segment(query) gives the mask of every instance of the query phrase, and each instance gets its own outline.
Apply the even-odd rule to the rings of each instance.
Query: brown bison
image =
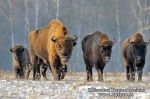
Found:
[[[115,40],[110,40],[108,36],[104,33],[102,33],[98,31],[90,35],[87,35],[82,41],[82,45],[83,55],[86,67],[87,77],[87,81],[91,81],[93,80],[92,73],[92,68],[94,65],[98,73],[98,81],[103,81],[103,70],[106,63],[109,62],[111,55],[112,50],[112,46],[115,44]]]
[[[126,67],[126,72],[127,80],[134,81],[135,79],[135,71],[137,71],[138,75],[138,81],[142,81],[142,74],[145,63],[145,58],[147,50],[147,46],[150,42],[150,41],[148,42],[144,42],[143,36],[139,33],[136,33],[132,35],[123,41],[122,48],[123,59],[123,63]]]
[[[26,78],[27,79],[29,75],[30,69],[31,71],[31,67],[30,60],[28,50],[21,45],[16,45],[16,46],[10,49],[10,50],[12,53],[12,61],[14,68],[13,66],[16,78]]]
[[[41,60],[41,62],[49,66],[53,75],[55,80],[59,80],[63,78],[64,78],[65,72],[63,72],[66,67],[66,64],[70,58],[72,53],[73,46],[77,45],[76,44],[77,37],[72,35],[68,35],[68,32],[65,26],[58,20],[52,20],[48,25],[41,29],[35,30],[30,33],[29,34],[28,38],[29,42],[30,54],[31,61],[33,68],[33,79],[37,79],[40,78],[40,66],[37,62],[37,60]]]

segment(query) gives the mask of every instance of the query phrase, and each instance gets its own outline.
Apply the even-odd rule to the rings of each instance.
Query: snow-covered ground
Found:
[[[68,73],[68,74],[64,80],[60,81],[54,81],[52,75],[48,75],[49,79],[48,81],[42,80],[38,81],[28,80],[18,80],[6,77],[6,79],[3,77],[0,78],[0,99],[104,99],[122,99],[120,98],[127,99],[150,99],[150,79],[149,74],[145,74],[143,78],[143,82],[136,82],[138,81],[132,82],[127,82],[126,79],[125,74],[121,73],[114,73],[116,74],[109,73],[105,73],[104,76],[104,82],[98,82],[97,79],[97,75],[95,72],[94,77],[94,81],[92,82],[86,82],[86,73]],[[124,90],[121,92],[117,90],[119,90]],[[125,96],[123,98],[122,94],[123,95]],[[130,94],[129,92],[130,89]]]

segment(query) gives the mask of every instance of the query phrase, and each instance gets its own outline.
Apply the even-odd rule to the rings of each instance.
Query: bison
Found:
[[[123,63],[125,65],[126,69],[126,76],[128,81],[134,81],[135,79],[135,71],[137,71],[138,75],[138,81],[142,81],[142,75],[145,62],[145,58],[147,50],[147,46],[150,42],[150,39],[149,42],[144,42],[144,40],[142,34],[138,33],[134,33],[134,34],[130,36],[123,41],[122,47]]]
[[[29,73],[31,69],[30,59],[29,55],[28,50],[21,45],[17,45],[10,49],[11,53],[12,51],[12,62],[16,78],[18,79],[19,77],[19,79],[22,78],[26,78],[26,80],[29,76]]]
[[[82,43],[82,45],[83,55],[86,67],[87,77],[87,81],[91,81],[93,80],[92,73],[92,68],[94,65],[98,73],[98,81],[103,81],[103,71],[105,64],[109,62],[111,56],[112,48],[112,47],[115,43],[116,42],[114,38],[114,40],[110,40],[106,33],[101,33],[103,32],[96,31],[96,32],[83,38]]]
[[[35,30],[30,33],[29,33],[28,37],[30,53],[30,57],[33,68],[33,79],[37,79],[40,78],[40,66],[37,62],[38,60],[42,60],[40,61],[50,67],[50,69],[53,75],[55,80],[60,80],[64,78],[66,71],[65,73],[66,68],[66,64],[71,57],[73,47],[77,44],[76,43],[77,37],[73,35],[69,35],[67,30],[65,26],[58,20],[52,20],[48,25],[40,29]],[[46,69],[45,68],[45,73],[43,70],[43,72],[45,76]]]

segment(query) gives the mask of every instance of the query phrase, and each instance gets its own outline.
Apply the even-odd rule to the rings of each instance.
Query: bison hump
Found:
[[[138,33],[136,33],[132,35],[129,40],[131,41],[129,42],[144,42],[144,40],[142,34]]]

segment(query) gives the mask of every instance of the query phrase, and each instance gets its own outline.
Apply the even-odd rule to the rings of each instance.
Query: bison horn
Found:
[[[135,43],[133,42],[135,41],[130,41],[132,40],[128,39],[128,43],[131,44]]]
[[[79,38],[75,35],[66,35],[66,38],[68,38],[74,41],[75,41]]]
[[[146,46],[148,46],[150,42],[150,38],[148,42],[145,42]]]
[[[56,42],[56,37],[54,36],[50,39],[54,42]]]

